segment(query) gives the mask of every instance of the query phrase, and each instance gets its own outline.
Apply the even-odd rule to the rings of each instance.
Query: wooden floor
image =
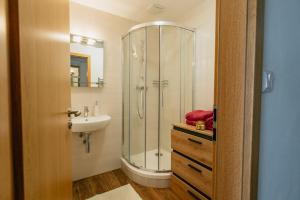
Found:
[[[135,183],[128,178],[122,171],[120,168],[116,170],[99,175],[84,179],[77,181],[73,183],[73,200],[84,200],[98,194],[106,192],[127,184],[131,184],[132,186],[141,197],[144,200],[180,200],[173,192],[172,190],[168,189],[161,189],[145,187]],[[123,198],[120,196],[120,200]]]

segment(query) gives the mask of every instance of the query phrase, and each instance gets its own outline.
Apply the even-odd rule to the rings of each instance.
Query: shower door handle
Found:
[[[137,91],[138,89],[139,96],[137,100],[137,112],[140,119],[143,119],[144,117],[144,93],[145,87],[143,86],[137,86]],[[140,110],[141,106],[142,108],[142,113]]]
[[[162,95],[161,93],[162,97],[162,109],[164,106],[164,87],[162,87]]]
[[[162,107],[163,108],[164,107],[165,95],[165,91],[164,93],[165,87],[169,86],[168,85],[168,80],[165,80],[161,81],[161,88],[162,94],[161,92],[161,97],[162,101],[161,99],[162,103],[161,101]]]

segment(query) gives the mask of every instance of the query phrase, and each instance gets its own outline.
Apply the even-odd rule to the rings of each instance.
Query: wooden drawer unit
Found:
[[[213,180],[211,168],[209,169],[205,166],[200,163],[198,163],[194,162],[175,152],[172,152],[172,169],[173,173],[177,174],[192,185],[200,190],[206,194],[210,196],[212,196],[212,180]]]
[[[171,138],[171,145],[172,149],[181,153],[210,167],[212,167],[213,161],[213,146],[212,137],[210,137],[212,139],[205,138],[201,137],[199,133],[198,136],[192,134],[192,131],[186,131],[191,133],[187,133],[177,130],[173,129],[172,131]]]
[[[212,131],[204,131],[196,130],[194,126],[190,126],[185,124],[179,124],[174,126],[171,132],[171,144],[173,151],[171,155],[171,168],[173,173],[171,181],[171,188],[181,199],[188,200],[210,200],[213,196],[214,176],[213,171],[214,167],[214,136]]]
[[[197,190],[179,178],[175,175],[172,175],[171,180],[171,189],[183,200],[210,200],[211,198],[207,196],[203,196],[206,194],[201,194],[200,191]]]

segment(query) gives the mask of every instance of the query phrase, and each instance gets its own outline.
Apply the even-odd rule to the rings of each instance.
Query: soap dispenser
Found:
[[[97,100],[94,107],[94,116],[99,116],[100,112],[99,114],[99,105]]]

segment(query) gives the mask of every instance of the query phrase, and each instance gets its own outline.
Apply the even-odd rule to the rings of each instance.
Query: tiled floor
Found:
[[[133,182],[123,173],[121,169],[120,169],[109,172],[88,178],[77,181],[73,183],[73,200],[84,200],[88,198],[93,197],[94,195],[103,193],[112,190],[129,183],[135,190],[140,196],[144,200],[180,200],[171,189],[160,189],[145,187],[137,184]],[[120,196],[120,200],[123,198]]]

